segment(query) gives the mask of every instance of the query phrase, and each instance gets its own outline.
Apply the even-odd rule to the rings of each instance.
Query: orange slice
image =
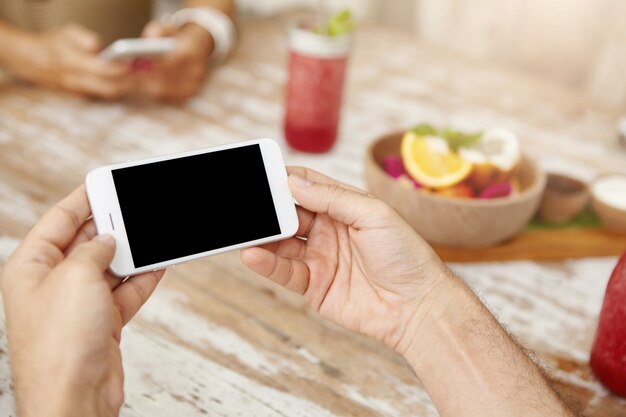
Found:
[[[471,162],[466,161],[460,157],[450,149],[445,139],[433,136],[419,136],[410,131],[405,134],[402,140],[401,148],[401,152],[404,164],[407,171],[414,179],[424,186],[438,189],[452,186],[464,180],[469,174],[472,168]]]

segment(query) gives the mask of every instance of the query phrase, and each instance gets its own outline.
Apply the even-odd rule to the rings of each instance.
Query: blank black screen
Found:
[[[259,145],[253,145],[115,170],[112,173],[130,246],[133,261],[136,268],[207,251],[280,234],[280,229]]]

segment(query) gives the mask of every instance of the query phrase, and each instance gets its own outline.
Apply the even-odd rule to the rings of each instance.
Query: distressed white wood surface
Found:
[[[52,204],[80,183],[88,170],[98,165],[255,137],[278,137],[288,163],[306,165],[361,187],[364,148],[376,135],[405,128],[423,120],[473,129],[497,125],[511,128],[521,136],[525,150],[546,166],[568,171],[587,179],[605,171],[626,171],[626,155],[617,148],[614,129],[616,116],[590,106],[583,99],[549,84],[485,67],[417,45],[409,36],[374,27],[362,28],[353,57],[339,144],[330,154],[319,156],[302,155],[285,148],[281,133],[282,91],[285,79],[284,19],[242,23],[242,43],[230,63],[214,72],[201,95],[182,106],[166,106],[129,100],[122,103],[101,103],[55,94],[16,83],[0,86],[0,266],[34,221]],[[226,254],[173,268],[141,313],[124,331],[123,344],[127,399],[122,416],[434,416],[438,415],[419,382],[401,358],[375,342],[348,333],[319,319],[299,298],[251,274],[240,265],[237,254]],[[626,413],[626,402],[613,397],[594,381],[586,365],[604,289],[615,257],[550,263],[521,262],[452,265],[478,292],[511,332],[544,363],[558,388],[591,416],[618,416]],[[0,325],[0,415],[14,415],[4,327]]]

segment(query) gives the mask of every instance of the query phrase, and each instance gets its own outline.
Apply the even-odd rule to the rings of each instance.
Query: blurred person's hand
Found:
[[[300,225],[295,238],[241,251],[242,261],[254,271],[304,296],[322,316],[350,330],[370,336],[382,341],[394,349],[403,349],[403,336],[412,331],[424,307],[424,301],[437,287],[447,270],[431,248],[391,207],[359,190],[337,182],[314,171],[301,168],[289,167],[289,184],[294,197],[301,204],[297,208]]]
[[[153,272],[133,277],[124,281],[107,273],[115,248],[114,240],[109,236],[97,236],[93,220],[88,220],[90,212],[84,187],[80,187],[45,214],[29,233],[4,266],[0,279],[5,308],[10,359],[18,412],[21,417],[58,416],[117,416],[123,401],[123,375],[121,354],[119,346],[122,328],[140,308],[152,292],[164,272]]]
[[[5,60],[10,68],[18,77],[52,89],[63,90],[86,96],[107,99],[118,99],[132,92],[133,81],[132,72],[127,63],[109,62],[99,59],[98,54],[103,46],[101,39],[95,32],[75,24],[68,24],[59,29],[41,33],[21,33],[21,41],[15,43],[16,51],[5,51],[4,54],[11,54]]]
[[[202,86],[209,70],[210,58],[214,48],[213,38],[207,30],[193,23],[187,24],[180,28],[174,28],[166,26],[156,21],[152,21],[145,27],[142,36],[150,38],[172,36],[176,38],[176,49],[167,55],[151,60],[137,72],[136,83],[139,94],[157,99],[169,101],[183,101],[197,94]]]

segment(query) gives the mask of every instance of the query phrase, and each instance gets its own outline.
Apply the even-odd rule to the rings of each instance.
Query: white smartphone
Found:
[[[137,161],[100,167],[89,172],[86,178],[86,190],[98,234],[110,234],[116,239],[116,250],[110,269],[115,275],[122,277],[165,268],[169,266],[203,257],[292,237],[297,232],[298,222],[294,201],[289,190],[286,170],[278,144],[269,138],[238,143]]]
[[[156,57],[166,54],[174,50],[176,46],[176,40],[172,37],[166,37],[162,38],[129,38],[116,40],[103,50],[99,55],[101,59],[108,60],[128,60],[145,57],[145,58]]]

